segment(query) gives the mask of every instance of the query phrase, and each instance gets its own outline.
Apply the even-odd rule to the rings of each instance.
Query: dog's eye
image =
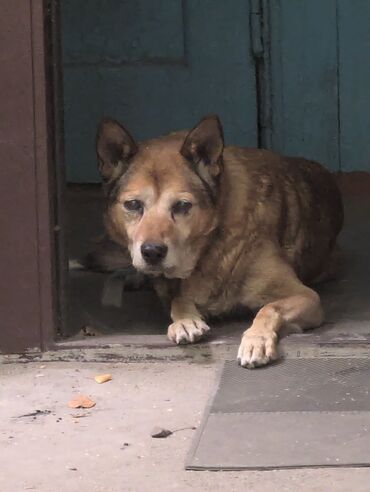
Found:
[[[141,201],[137,200],[127,200],[129,201],[125,201],[123,205],[126,210],[134,212],[138,212],[143,210],[143,204]]]
[[[173,204],[172,209],[172,213],[175,214],[184,214],[188,213],[192,206],[192,203],[189,202],[184,200],[181,200]]]

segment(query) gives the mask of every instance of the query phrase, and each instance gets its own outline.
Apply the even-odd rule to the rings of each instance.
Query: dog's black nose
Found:
[[[141,252],[143,257],[147,263],[151,265],[155,265],[162,261],[165,257],[169,248],[165,244],[159,243],[143,243],[141,247]]]

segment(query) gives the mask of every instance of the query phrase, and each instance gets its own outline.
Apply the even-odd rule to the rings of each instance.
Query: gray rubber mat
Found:
[[[187,461],[186,469],[211,469],[215,470],[262,469],[331,466],[370,466],[370,359],[340,358],[316,359],[290,359],[256,370],[247,370],[240,367],[233,361],[226,361],[220,375],[216,391],[209,404]]]

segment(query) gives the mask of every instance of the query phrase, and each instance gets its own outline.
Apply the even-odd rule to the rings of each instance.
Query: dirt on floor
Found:
[[[218,364],[200,364],[184,362],[126,363],[39,362],[41,363],[3,364],[0,368],[0,491],[5,492],[31,490],[47,492],[101,491],[105,492],[188,491],[242,491],[255,492],[306,491],[319,492],[344,491],[369,492],[370,468],[305,469],[280,471],[228,472],[184,471],[184,461],[195,432],[192,428],[198,426],[205,406],[213,387]],[[79,393],[90,397],[97,404],[89,409],[70,409],[67,403]],[[151,432],[156,425],[173,431],[186,428],[163,439],[151,438]],[[93,377],[101,374],[112,374],[112,381],[97,385]]]

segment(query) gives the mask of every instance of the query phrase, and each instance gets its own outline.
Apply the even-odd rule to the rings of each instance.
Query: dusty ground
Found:
[[[246,491],[250,492],[311,491],[369,491],[370,469],[311,469],[261,472],[192,472],[182,469],[195,430],[180,431],[165,439],[152,439],[149,434],[154,426],[164,426],[172,430],[198,425],[215,377],[216,365],[202,365],[186,363],[106,364],[104,363],[53,363],[3,364],[0,369],[0,492],[13,492],[32,490],[47,492],[102,491],[106,492],[139,491]],[[96,406],[90,410],[72,410],[67,407],[68,400],[79,391],[96,401]],[[93,379],[94,375],[111,372],[113,380],[99,386]],[[31,417],[18,417],[38,410],[50,410],[48,414]],[[86,415],[78,419],[74,415]]]

